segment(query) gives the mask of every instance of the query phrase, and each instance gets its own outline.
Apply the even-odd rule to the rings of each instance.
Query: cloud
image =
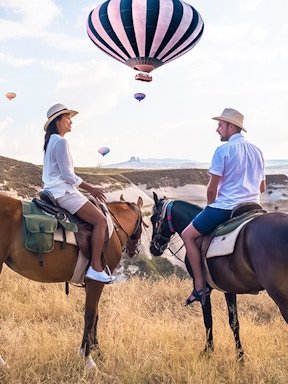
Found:
[[[238,10],[241,12],[254,12],[263,2],[263,0],[239,0],[238,5]]]
[[[58,79],[54,87],[54,95],[57,95],[58,99],[64,98],[67,99],[67,95],[75,95],[74,100],[70,98],[71,102],[77,101],[78,108],[83,108],[87,117],[97,114],[102,114],[114,108],[122,94],[131,91],[127,81],[127,77],[123,76],[123,70],[116,65],[110,64],[103,60],[89,60],[84,62],[78,62],[46,61],[40,62],[43,68],[51,73],[58,75]],[[81,93],[82,97],[78,98]],[[117,87],[113,86],[117,83]]]
[[[84,38],[75,38],[70,34],[54,32],[49,31],[48,28],[53,21],[62,15],[61,10],[53,1],[49,0],[0,0],[0,9],[3,8],[7,14],[7,18],[0,18],[0,41],[4,42],[14,39],[19,39],[23,40],[29,38],[40,40],[49,46],[63,51],[84,52],[90,52],[92,44],[86,36],[84,27],[83,32]],[[85,26],[84,14],[81,20],[81,27]],[[16,17],[16,21],[12,20]],[[88,12],[85,17],[87,18]]]
[[[217,44],[218,46],[221,44],[226,44],[230,46],[237,45],[242,42],[244,42],[251,45],[251,43],[256,42],[264,41],[268,34],[268,32],[265,28],[260,25],[256,25],[246,22],[235,24],[236,23],[220,25],[212,24],[206,29],[206,39],[208,44]]]
[[[0,62],[2,62],[6,64],[8,64],[15,67],[21,67],[28,66],[34,63],[36,61],[33,59],[28,59],[18,58],[11,55],[2,53],[0,51]]]
[[[11,126],[14,122],[14,120],[10,117],[6,117],[4,120],[0,121],[0,132],[2,132],[6,129],[5,128],[9,127],[10,124]]]
[[[39,33],[38,38],[45,42],[49,46],[57,49],[63,51],[70,51],[75,53],[78,52],[84,52],[88,53],[91,52],[91,44],[88,39],[84,38],[83,39],[79,38],[74,38],[73,36],[69,36],[68,34],[43,31],[43,32]],[[61,44],[58,43],[61,42]]]
[[[27,36],[35,36],[35,32],[45,29],[55,18],[61,14],[61,9],[51,0],[28,0],[30,1],[22,0],[0,0],[0,7],[4,8],[8,14],[13,13],[19,21],[10,22],[0,18],[0,35],[2,40],[11,38]]]

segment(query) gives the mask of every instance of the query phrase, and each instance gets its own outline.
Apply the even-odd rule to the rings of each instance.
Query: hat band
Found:
[[[68,111],[68,109],[66,108],[63,109],[58,111],[52,114],[48,119],[49,119],[60,112],[64,111]]]

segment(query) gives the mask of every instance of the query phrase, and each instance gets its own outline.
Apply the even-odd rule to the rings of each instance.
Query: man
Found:
[[[262,153],[256,146],[245,140],[242,131],[247,132],[243,126],[244,116],[236,110],[231,108],[225,108],[221,115],[212,119],[219,121],[216,132],[220,135],[220,140],[226,143],[218,147],[215,152],[212,159],[211,165],[208,171],[210,178],[207,188],[207,205],[182,232],[181,236],[184,242],[187,252],[187,256],[192,268],[194,277],[194,289],[185,303],[190,304],[195,301],[199,301],[204,305],[206,295],[210,293],[207,288],[202,274],[200,250],[196,243],[196,239],[201,236],[210,233],[217,228],[220,224],[229,219],[232,209],[237,205],[244,202],[254,202],[259,203],[260,199],[260,193],[265,192],[266,186],[264,168],[264,161]]]

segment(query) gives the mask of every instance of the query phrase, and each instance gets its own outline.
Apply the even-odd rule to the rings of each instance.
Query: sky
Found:
[[[216,130],[218,121],[211,120],[212,116],[219,116],[225,107],[235,108],[244,114],[245,137],[262,149],[265,159],[288,159],[288,132],[287,115],[288,93],[288,0],[246,0],[187,0],[202,16],[205,26],[202,38],[194,48],[181,57],[153,71],[153,81],[149,83],[135,81],[135,71],[100,51],[89,39],[86,30],[86,23],[90,11],[104,1],[68,0],[0,0],[0,155],[37,164],[43,164],[44,125],[47,111],[53,104],[61,103],[80,112],[73,119],[72,132],[65,136],[69,141],[75,166],[98,166],[127,161],[132,155],[141,159],[154,158],[188,159],[203,162],[209,162],[216,147],[221,144]],[[108,146],[111,152],[103,158],[97,151],[101,146]],[[133,96],[137,92],[146,93],[146,98],[139,103]],[[4,96],[8,92],[16,92],[16,98],[10,101]]]

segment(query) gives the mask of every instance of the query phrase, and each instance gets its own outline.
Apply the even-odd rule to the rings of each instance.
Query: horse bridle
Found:
[[[114,227],[116,223],[116,227],[115,229],[116,233],[121,229],[127,237],[127,243],[123,250],[126,250],[129,256],[131,257],[135,254],[139,254],[138,246],[140,241],[142,220],[142,216],[141,209],[136,205],[129,202],[125,202],[134,209],[137,214],[137,221],[135,225],[134,229],[131,235],[129,236],[127,232],[123,227],[115,215],[110,210],[109,212],[113,218],[114,223]]]
[[[182,261],[177,255],[182,248],[183,248],[184,244],[181,245],[179,249],[175,252],[168,246],[171,241],[171,235],[175,235],[175,231],[172,224],[172,219],[171,212],[174,201],[169,199],[163,199],[163,203],[156,208],[155,216],[156,216],[155,224],[155,228],[156,232],[151,241],[151,242],[155,249],[156,249],[162,253],[166,250],[165,249],[169,250],[173,256]],[[164,236],[161,232],[162,232],[162,225],[167,214],[167,218],[168,226],[170,233],[168,237]],[[164,241],[162,245],[158,243],[160,239]]]

